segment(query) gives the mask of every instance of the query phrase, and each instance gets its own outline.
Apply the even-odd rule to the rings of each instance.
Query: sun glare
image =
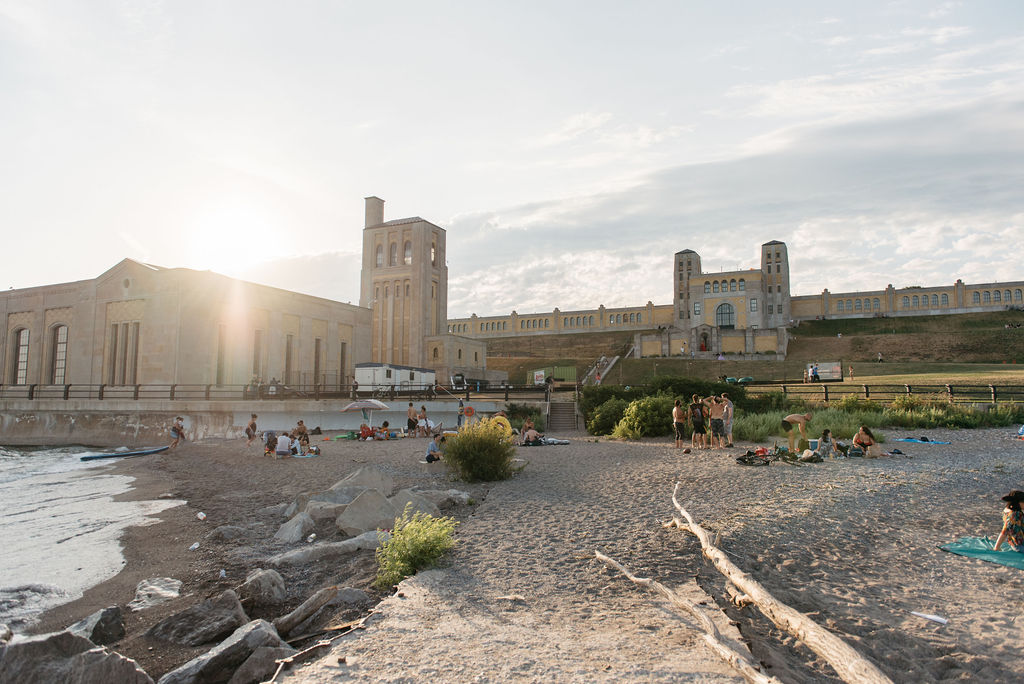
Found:
[[[258,202],[235,197],[200,208],[196,213],[181,255],[182,263],[176,265],[202,270],[210,270],[229,275],[246,270],[256,264],[264,262],[282,255],[287,247],[285,232],[277,216]]]

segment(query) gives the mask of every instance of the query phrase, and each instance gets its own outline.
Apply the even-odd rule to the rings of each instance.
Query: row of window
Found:
[[[987,304],[995,302],[1008,302],[1012,301],[1021,302],[1023,293],[1021,289],[1016,289],[1012,292],[1008,289],[1003,291],[997,290],[980,292],[975,290],[972,294],[972,302],[975,304],[983,303]]]
[[[880,310],[880,298],[871,299],[865,298],[853,300],[836,300],[836,312],[871,310]],[[907,306],[906,301],[907,297],[904,297],[905,302],[904,306]]]
[[[58,324],[50,328],[48,345],[49,363],[47,380],[48,384],[65,384],[67,361],[68,327],[62,324]],[[28,377],[30,332],[27,328],[20,328],[13,331],[11,340],[13,352],[11,368],[8,380],[10,384],[21,385],[27,384]]]
[[[397,243],[391,242],[389,248],[388,265],[392,267],[399,265],[399,255]],[[412,242],[408,240],[404,242],[402,264],[407,266],[412,264]],[[375,263],[377,267],[384,267],[384,250],[383,245],[378,244],[375,253]],[[436,242],[431,243],[431,265],[437,266],[436,251]]]
[[[573,328],[574,327],[592,327],[594,324],[594,318],[593,314],[588,316],[574,316],[565,317],[563,321],[563,327]]]
[[[745,279],[738,280],[733,279],[728,281],[709,281],[704,283],[704,293],[713,293],[733,291],[745,291]]]
[[[433,347],[432,354],[434,360],[439,359],[439,347]],[[457,360],[462,360],[463,356],[463,350],[459,347],[457,350]],[[474,364],[479,363],[479,352],[474,351]]]
[[[749,301],[749,310],[752,312],[758,312],[758,302],[756,298],[751,298]],[[702,302],[694,302],[693,307],[695,317],[701,315],[702,311]],[[723,306],[728,307],[728,311],[735,311],[731,304],[727,303],[719,304],[719,306],[715,311],[724,311]],[[772,314],[772,305],[768,304],[768,312]],[[781,313],[781,304],[779,307]]]
[[[394,289],[395,297],[402,297],[402,288],[400,284],[396,282]],[[410,296],[411,288],[410,284],[407,280],[404,285],[404,294],[407,298]],[[387,298],[391,296],[391,287],[387,285],[384,288],[384,297]],[[375,288],[375,299],[380,299],[380,288],[379,286]]]

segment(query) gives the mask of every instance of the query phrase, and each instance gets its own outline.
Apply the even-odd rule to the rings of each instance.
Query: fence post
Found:
[[[210,393],[211,385],[207,384],[205,387],[204,395],[204,399],[207,401],[211,400],[210,399]]]
[[[69,399],[70,390],[71,386],[70,384],[65,384],[64,386],[63,399],[65,401]]]
[[[175,395],[176,385],[172,384],[170,387],[169,394],[169,400],[173,401],[175,399]]]
[[[104,399],[104,395],[105,385],[101,384],[99,387],[98,392],[98,400],[102,400]]]
[[[993,403],[997,403],[997,394],[996,387],[993,385],[989,385],[989,389],[991,394],[991,402]]]
[[[865,400],[869,399],[870,397],[870,393],[869,388],[866,384],[862,386],[863,388]]]
[[[947,393],[948,401],[950,404],[954,403],[953,389],[950,384],[946,384],[945,387]]]
[[[138,400],[139,398],[140,390],[140,386],[141,385],[137,384],[134,387],[133,396],[133,400]]]
[[[829,398],[829,394],[827,385],[822,384],[822,387],[824,395],[824,402],[828,404]]]
[[[36,384],[30,384],[28,387],[28,399],[33,401],[35,392]]]
[[[504,401],[507,403],[509,400],[509,385],[506,383],[504,387]]]
[[[787,389],[786,385],[782,385],[781,388],[782,393],[785,395],[787,394]]]

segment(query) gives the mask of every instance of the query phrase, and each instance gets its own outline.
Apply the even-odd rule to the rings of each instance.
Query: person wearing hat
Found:
[[[1001,498],[1008,503],[1003,511],[1003,528],[994,546],[994,550],[998,551],[1003,542],[1007,542],[1012,549],[1018,552],[1024,553],[1024,511],[1022,511],[1021,504],[1024,500],[1024,491],[1014,490]]]

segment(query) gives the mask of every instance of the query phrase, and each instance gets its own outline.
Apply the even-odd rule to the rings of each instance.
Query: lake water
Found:
[[[81,456],[96,452],[84,447],[0,447],[0,538],[4,547],[0,557],[0,623],[6,623],[16,630],[30,623],[45,610],[80,597],[85,590],[116,575],[125,566],[119,539],[125,527],[156,522],[148,517],[182,502],[172,500],[129,502],[114,502],[113,497],[130,489],[133,478],[112,474],[109,463],[80,461]]]

